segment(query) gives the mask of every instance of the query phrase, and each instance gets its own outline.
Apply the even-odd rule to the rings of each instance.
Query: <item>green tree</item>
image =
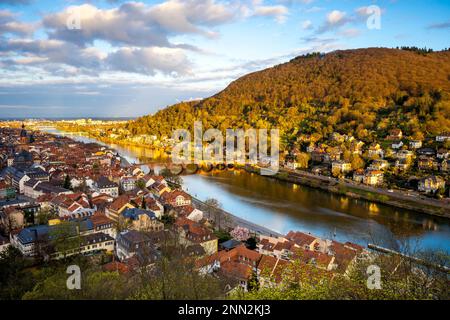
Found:
[[[68,174],[67,176],[66,174],[65,179],[63,184],[63,188],[70,190],[74,189],[72,187],[71,180]]]

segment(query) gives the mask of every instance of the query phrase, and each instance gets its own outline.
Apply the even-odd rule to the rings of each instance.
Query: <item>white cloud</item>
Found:
[[[286,21],[289,11],[284,5],[266,6],[259,5],[255,7],[254,12],[254,16],[274,17],[275,19],[278,23],[282,23]]]
[[[303,30],[309,30],[313,28],[313,22],[312,24],[311,20],[306,20],[304,21],[303,21],[301,25]]]
[[[89,4],[68,7],[64,11],[46,16],[43,21],[45,27],[51,29],[49,33],[52,38],[59,39],[75,43],[79,45],[85,45],[91,43],[95,40],[104,40],[117,45],[146,46],[164,46],[168,47],[175,46],[168,41],[171,36],[187,34],[197,34],[212,38],[218,34],[210,28],[233,21],[237,16],[237,10],[233,7],[228,7],[213,0],[169,0],[160,4],[151,6],[143,3],[133,2],[126,3],[112,9],[101,9]],[[71,30],[67,28],[67,22],[74,17],[79,17],[81,30]]]
[[[346,13],[338,10],[332,10],[327,16],[327,23],[330,25],[336,25],[342,23],[344,20]]]
[[[151,48],[138,48],[140,49],[123,48],[109,55],[107,61],[110,68],[121,71],[153,75],[158,71],[164,74],[175,76],[186,75],[191,72],[191,64],[182,50],[178,49],[153,47]]]
[[[28,36],[32,34],[35,27],[31,24],[19,22],[16,18],[16,15],[8,10],[0,10],[0,35],[7,33],[22,36]]]

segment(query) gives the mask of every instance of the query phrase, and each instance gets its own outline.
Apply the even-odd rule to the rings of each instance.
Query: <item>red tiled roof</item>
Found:
[[[110,210],[117,211],[129,202],[131,198],[129,195],[121,195],[112,202],[109,207]]]
[[[308,246],[317,238],[311,235],[300,232],[298,232],[290,231],[286,236],[287,239],[292,241],[303,247],[306,245],[308,245]]]

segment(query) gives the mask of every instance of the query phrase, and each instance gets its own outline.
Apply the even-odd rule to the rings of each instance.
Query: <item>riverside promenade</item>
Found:
[[[275,237],[283,235],[279,233],[270,229],[251,222],[236,216],[220,208],[213,207],[198,199],[192,196],[192,202],[195,207],[202,211],[207,219],[211,221],[220,229],[231,230],[238,226],[243,227],[249,229],[252,234],[259,235],[271,236]]]

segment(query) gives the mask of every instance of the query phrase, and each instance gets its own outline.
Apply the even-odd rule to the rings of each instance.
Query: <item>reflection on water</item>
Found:
[[[357,200],[302,186],[295,187],[291,184],[259,176],[237,171],[214,171],[214,172],[184,177],[184,188],[188,191],[202,199],[213,197],[220,201],[225,209],[237,215],[280,232],[285,233],[291,230],[299,230],[327,237],[332,237],[341,241],[353,241],[363,244],[374,242],[389,245],[392,240],[407,240],[413,242],[420,241],[423,247],[432,248],[440,248],[450,252],[450,225],[446,220],[437,218],[362,200]]]
[[[357,200],[315,189],[283,182],[236,170],[226,170],[187,176],[183,176],[185,190],[202,199],[213,197],[221,202],[225,210],[239,216],[282,233],[286,233],[291,230],[297,230],[311,233],[323,237],[334,238],[339,241],[353,241],[364,245],[370,242],[378,243],[388,246],[392,246],[391,241],[409,241],[413,243],[419,241],[421,246],[425,248],[438,248],[450,252],[450,225],[448,221],[430,216],[362,200]],[[162,156],[147,148],[132,146],[127,146],[111,144],[109,146],[115,149],[131,163],[149,162]],[[93,139],[81,136],[70,136],[82,142],[97,142]],[[59,133],[54,129],[52,133]]]

